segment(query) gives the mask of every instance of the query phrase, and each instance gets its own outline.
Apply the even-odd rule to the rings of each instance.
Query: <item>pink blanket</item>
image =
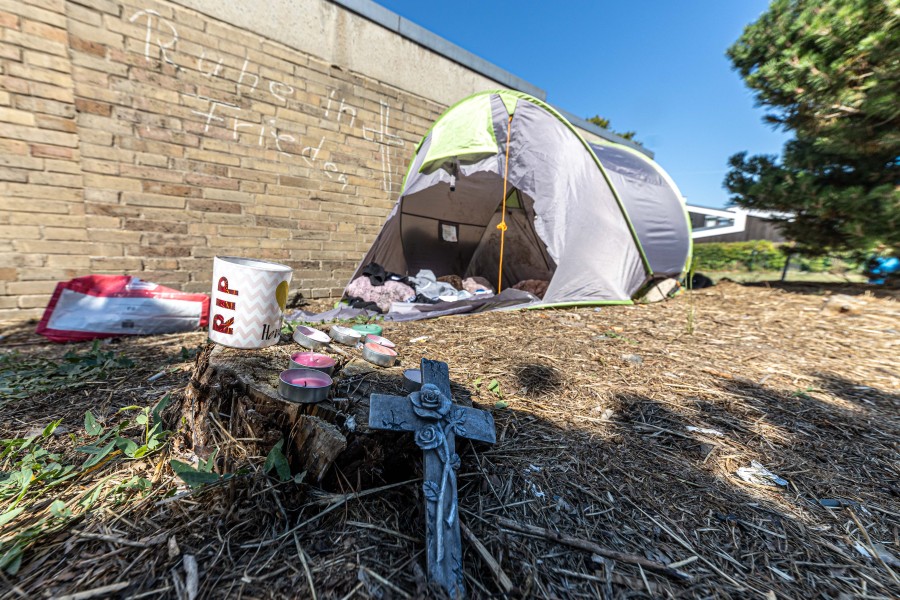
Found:
[[[410,286],[394,281],[386,281],[383,286],[373,286],[368,277],[361,276],[351,282],[345,293],[349,296],[360,298],[368,302],[373,302],[384,312],[389,312],[392,302],[401,302],[410,301],[415,298],[416,293]]]

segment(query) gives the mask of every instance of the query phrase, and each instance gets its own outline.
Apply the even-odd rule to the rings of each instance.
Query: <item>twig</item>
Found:
[[[673,532],[667,527],[655,519],[629,498],[624,495],[620,496],[633,507],[654,523],[664,531],[683,547],[701,560],[705,564],[711,568],[720,575],[742,590],[748,588],[763,596],[763,592],[753,587],[738,581],[728,575],[709,560],[701,555],[687,542]],[[612,483],[603,472],[599,472],[595,470],[604,480],[611,484]]]
[[[310,589],[310,593],[312,600],[317,600],[317,596],[311,572],[306,559],[305,554],[301,547],[296,533],[294,533],[293,537],[295,544],[302,566],[303,566]]]
[[[497,561],[488,550],[475,535],[471,532],[467,526],[460,521],[460,527],[462,532],[481,557],[491,572],[504,593],[509,594],[513,591],[514,585],[508,576]]]
[[[327,346],[329,351],[334,352],[352,360],[354,357],[353,355],[341,348],[335,343],[331,343]]]
[[[7,585],[9,589],[20,597],[28,598],[28,596],[19,586],[12,584],[2,571],[0,569],[0,579]]]
[[[550,530],[542,527],[520,523],[500,517],[498,521],[501,526],[515,532],[530,534],[599,555],[617,561],[640,566],[652,571],[680,581],[691,581],[692,575],[668,567],[660,563],[648,560],[639,556],[624,553],[604,548],[592,542]]]
[[[652,590],[641,565],[637,565],[642,580],[649,594],[652,596],[654,592]]]
[[[417,478],[365,490],[343,494],[324,494],[315,500],[318,504],[345,502],[349,500],[358,498],[370,495],[412,483],[420,482],[422,478]]]
[[[900,584],[900,580],[897,576],[884,560],[881,555],[875,547],[867,531],[856,516],[853,510],[848,507],[847,509],[857,526],[863,534],[869,546],[869,548],[874,557],[881,563],[896,583]]]
[[[274,538],[267,540],[242,544],[239,548],[261,548],[277,542],[281,539],[301,529],[316,520],[338,508],[350,500],[366,496],[419,481],[421,479],[414,479],[349,494],[339,495],[332,495],[333,503],[323,510]]]
[[[360,567],[369,575],[382,584],[389,588],[396,593],[400,595],[404,598],[412,598],[412,596],[386,579],[370,569],[364,566]]]
[[[135,595],[127,596],[125,600],[138,600],[146,597],[155,595],[161,597],[166,597],[162,594],[172,589],[172,587],[167,585],[167,586],[146,591]]]
[[[348,525],[378,531],[409,541],[416,543],[420,543],[421,539],[406,535],[397,531],[385,527],[381,527],[370,523],[349,520],[344,523]]]
[[[595,582],[600,583],[614,583],[631,588],[639,588],[642,584],[646,583],[651,591],[651,595],[656,596],[658,588],[658,584],[647,581],[643,582],[617,573],[610,573],[605,578],[561,568],[553,568],[552,571],[568,576]],[[609,595],[604,597],[611,597],[611,592]]]
[[[688,558],[674,563],[670,563],[668,566],[671,568],[676,568],[681,567],[694,562],[700,558],[696,555],[695,555]]]
[[[80,531],[76,531],[73,533],[83,538],[104,541],[116,544],[140,548],[145,548],[149,545],[155,545],[161,543],[152,540],[144,541],[134,541],[125,539],[117,536]]]
[[[77,593],[54,597],[53,600],[84,600],[97,597],[106,596],[115,592],[122,590],[130,585],[130,581],[126,581],[122,582],[119,582]]]
[[[700,560],[715,571],[738,587],[739,589],[748,588],[760,593],[762,593],[751,586],[742,583],[729,576],[707,559],[701,555],[688,543],[679,536],[678,536],[667,527],[661,523],[632,503],[635,507],[664,531],[666,531],[671,537],[686,549],[698,556]]]
[[[359,582],[353,589],[340,599],[343,600],[348,600],[353,597],[356,593],[358,591],[364,586],[364,582]]]

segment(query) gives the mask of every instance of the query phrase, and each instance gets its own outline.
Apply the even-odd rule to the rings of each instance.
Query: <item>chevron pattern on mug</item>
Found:
[[[273,262],[233,257],[216,257],[214,261],[211,312],[209,336],[213,342],[232,347],[246,349],[266,347],[278,343],[282,322],[282,316],[286,303],[292,271],[288,266]]]

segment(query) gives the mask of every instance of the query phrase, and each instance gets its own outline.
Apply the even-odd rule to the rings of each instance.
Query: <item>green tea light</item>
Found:
[[[363,334],[363,336],[370,334],[379,336],[382,334],[383,330],[382,326],[375,324],[361,324],[357,325],[353,325],[351,328]]]

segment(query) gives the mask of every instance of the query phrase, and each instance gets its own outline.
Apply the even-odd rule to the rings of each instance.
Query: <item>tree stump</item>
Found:
[[[241,350],[211,344],[199,354],[181,404],[172,408],[176,427],[175,452],[206,459],[218,448],[218,471],[231,472],[251,461],[259,463],[279,440],[285,439],[283,449],[294,473],[307,472],[306,480],[325,484],[332,467],[336,465],[344,479],[364,486],[414,476],[414,466],[421,462],[421,453],[409,437],[387,432],[370,430],[368,426],[369,396],[373,393],[405,395],[402,386],[402,367],[382,369],[349,355],[358,353],[354,350],[341,351],[334,377],[335,382],[328,400],[314,404],[297,404],[282,400],[277,392],[279,373],[290,366],[290,355],[300,349],[295,343],[282,343],[265,349]],[[471,399],[466,389],[456,386],[454,394],[463,405],[471,405]],[[418,367],[419,356],[410,356],[407,362]]]
[[[297,462],[307,471],[308,479],[320,482],[332,464],[342,452],[346,449],[347,443],[346,437],[333,425],[317,417],[303,414],[299,414],[292,427],[290,434],[290,441],[292,450]]]

